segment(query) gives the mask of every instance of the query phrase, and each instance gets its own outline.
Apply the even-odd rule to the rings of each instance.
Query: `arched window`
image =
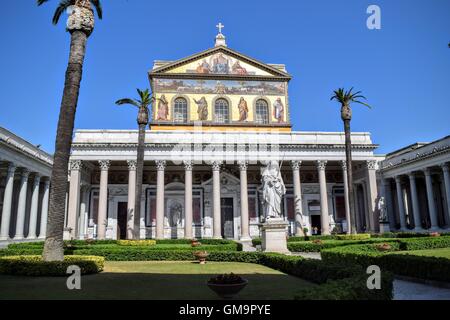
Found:
[[[187,118],[188,110],[187,103],[186,99],[182,98],[176,98],[174,102],[173,115],[174,122],[183,122],[181,123],[187,122]]]
[[[215,118],[215,122],[220,123],[228,123],[229,121],[229,105],[227,100],[223,99],[217,99],[215,102],[214,110]]]
[[[266,101],[262,99],[260,99],[256,101],[255,112],[255,122],[261,124],[268,124],[269,122],[269,116],[268,105]]]

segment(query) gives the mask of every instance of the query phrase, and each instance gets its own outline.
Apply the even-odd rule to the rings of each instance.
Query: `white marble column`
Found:
[[[110,160],[100,160],[99,163],[101,171],[100,176],[99,204],[98,205],[98,216],[97,239],[99,240],[104,240],[106,237],[107,215],[108,201],[108,173],[110,165]]]
[[[447,227],[450,227],[450,173],[449,164],[447,163],[445,163],[441,165],[441,167],[443,171],[444,180],[445,188],[446,201],[447,207]]]
[[[1,222],[0,231],[0,240],[9,240],[9,235],[11,216],[12,200],[14,181],[14,177],[16,168],[14,164],[10,163],[8,168],[6,180],[6,185],[4,193],[3,205]]]
[[[219,239],[222,238],[221,225],[221,204],[220,181],[220,169],[221,163],[217,161],[212,162],[213,180],[213,238]]]
[[[350,214],[349,193],[348,185],[347,168],[347,164],[346,160],[342,160],[341,163],[343,177],[344,191],[344,197],[345,211],[347,226],[347,234],[351,234],[351,218]]]
[[[44,180],[44,186],[42,202],[41,209],[41,217],[40,226],[39,239],[44,239],[46,235],[47,222],[48,214],[49,199],[49,195],[50,177],[49,177]]]
[[[19,196],[19,200],[17,212],[16,231],[14,239],[19,240],[24,238],[24,229],[26,210],[27,195],[29,172],[26,168],[21,173],[21,178]]]
[[[325,170],[327,161],[319,160],[317,162],[317,166],[319,178],[320,194],[321,219],[321,235],[329,235],[330,233],[328,203],[327,187]]]
[[[156,206],[156,239],[164,239],[164,202],[165,196],[164,191],[165,187],[164,182],[164,173],[166,165],[166,160],[156,160],[157,172],[157,183]]]
[[[240,241],[247,241],[251,240],[249,230],[249,221],[248,198],[247,171],[248,165],[248,161],[238,161],[240,172],[240,195],[241,219],[241,230]]]
[[[367,198],[369,219],[368,220],[368,231],[375,232],[378,228],[378,219],[374,219],[377,211],[376,209],[378,193],[377,187],[376,174],[376,162],[377,161],[373,160],[366,161],[367,173]]]
[[[70,163],[70,176],[69,197],[69,201],[67,223],[67,227],[70,232],[69,239],[77,239],[77,224],[79,214],[80,204],[80,186],[81,176],[82,160],[71,160]]]
[[[29,230],[27,238],[30,239],[36,239],[37,237],[36,230],[37,228],[38,210],[39,190],[41,177],[37,172],[34,177],[32,193],[31,204],[30,213]]]
[[[302,201],[301,179],[300,178],[300,169],[301,161],[291,161],[291,167],[293,175],[294,210],[295,216],[295,236],[304,236],[303,224]]]
[[[192,224],[193,222],[193,208],[192,185],[192,179],[193,161],[184,161],[185,177],[185,225],[184,238],[188,239],[192,239],[194,237],[193,234]]]
[[[137,160],[128,160],[127,163],[129,172],[128,185],[127,220],[127,230],[126,235],[127,239],[134,239],[134,218],[135,208],[136,186],[136,172]]]
[[[432,184],[431,169],[429,168],[425,168],[427,169],[424,169],[426,185],[427,197],[429,211],[431,226],[431,230],[435,230],[439,228],[438,223],[437,216],[437,212],[434,199],[433,185]]]
[[[423,230],[421,225],[420,210],[418,197],[417,192],[416,181],[414,173],[412,173],[412,172],[408,174],[410,183],[410,190],[412,206],[413,215],[414,223],[414,231],[421,231]]]
[[[405,232],[406,228],[406,215],[404,203],[403,198],[402,187],[401,183],[401,179],[400,175],[395,177],[396,187],[397,198],[399,214],[400,230]]]

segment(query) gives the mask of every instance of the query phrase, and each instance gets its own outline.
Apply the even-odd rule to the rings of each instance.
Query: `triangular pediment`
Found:
[[[150,73],[150,75],[182,75],[205,76],[245,77],[253,77],[282,78],[288,80],[292,77],[285,71],[283,66],[277,66],[266,64],[251,58],[229,48],[223,46],[219,46],[213,48],[180,60],[164,63],[159,63]]]

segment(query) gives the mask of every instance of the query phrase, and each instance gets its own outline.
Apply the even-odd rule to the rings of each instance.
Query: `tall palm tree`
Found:
[[[140,233],[140,209],[142,188],[144,157],[145,130],[149,120],[149,115],[148,106],[152,104],[153,98],[147,89],[143,90],[137,89],[139,97],[138,100],[127,98],[121,99],[114,102],[118,105],[130,104],[138,108],[138,114],[137,121],[139,129],[137,153],[136,174],[136,190],[134,208],[133,238],[139,239]]]
[[[54,14],[52,22],[56,25],[64,11],[70,11],[67,22],[67,30],[71,36],[70,52],[68,64],[65,76],[65,82],[58,122],[55,145],[55,152],[50,187],[50,198],[46,237],[43,253],[43,259],[47,261],[64,260],[63,238],[65,203],[67,188],[68,165],[71,147],[75,116],[78,99],[87,39],[93,31],[94,27],[94,15],[92,6],[94,6],[100,20],[102,17],[102,8],[99,0],[61,0]],[[49,1],[47,0],[37,0],[37,5],[39,6]]]
[[[352,110],[350,104],[355,103],[361,104],[370,108],[372,108],[368,104],[359,100],[360,99],[366,100],[365,96],[360,95],[361,91],[353,93],[353,86],[350,90],[346,91],[342,88],[335,90],[333,95],[330,100],[336,99],[341,105],[341,118],[344,122],[345,140],[345,148],[347,168],[348,192],[349,202],[350,218],[350,222],[347,223],[351,233],[357,233],[356,226],[356,217],[354,205],[353,184],[352,164],[351,145],[351,136],[350,123],[352,116]]]

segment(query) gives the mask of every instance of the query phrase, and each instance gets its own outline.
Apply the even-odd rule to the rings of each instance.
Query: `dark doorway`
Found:
[[[223,239],[224,238],[234,238],[234,230],[233,215],[234,217],[233,210],[233,198],[222,198],[221,201],[221,214],[222,226],[221,230]]]
[[[320,235],[321,233],[321,216],[319,215],[311,215],[311,234],[314,235]]]
[[[126,239],[127,231],[127,210],[128,210],[127,206],[127,202],[119,202],[118,205],[118,222],[117,227],[118,229],[117,234],[119,239]]]

